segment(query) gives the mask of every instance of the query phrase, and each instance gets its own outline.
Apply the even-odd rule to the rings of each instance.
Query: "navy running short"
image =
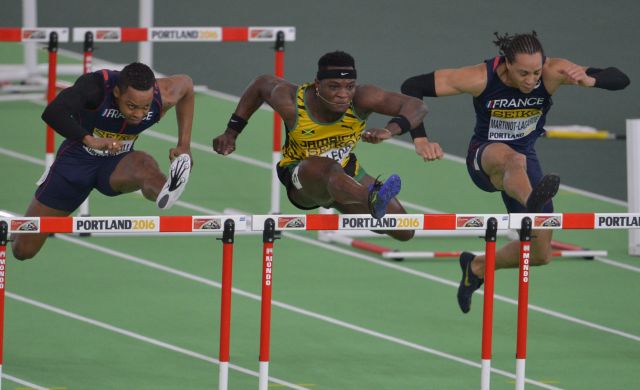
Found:
[[[477,187],[487,192],[495,192],[500,190],[495,188],[491,182],[489,177],[483,170],[480,162],[485,148],[492,142],[487,142],[483,143],[472,140],[469,146],[466,162],[468,172],[472,180]],[[515,150],[525,155],[526,159],[527,174],[532,187],[535,187],[540,181],[544,175],[539,160],[533,148],[525,152]],[[526,213],[526,207],[516,200],[507,195],[504,191],[500,191],[504,205],[509,213]],[[553,204],[550,200],[544,207],[541,212],[546,213],[553,213]]]
[[[127,152],[112,156],[93,156],[85,151],[78,142],[68,142],[61,146],[44,182],[37,189],[35,195],[36,199],[45,205],[54,209],[72,212],[80,206],[94,188],[108,196],[116,196],[122,194],[111,187],[109,180],[118,163],[131,152]]]

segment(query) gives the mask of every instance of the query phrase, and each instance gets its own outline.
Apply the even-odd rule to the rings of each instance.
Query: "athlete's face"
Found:
[[[337,78],[333,79],[315,80],[316,93],[325,107],[332,111],[342,113],[346,111],[349,107],[355,94],[356,88],[356,79],[341,79]],[[340,67],[332,67],[328,69],[343,69],[354,70],[350,67],[344,68]]]
[[[541,53],[530,54],[519,53],[515,57],[513,62],[506,61],[506,64],[508,72],[508,77],[513,86],[524,93],[530,93],[537,86],[542,74],[543,58]]]
[[[153,87],[145,91],[141,91],[131,87],[129,87],[123,92],[116,86],[114,89],[114,95],[117,100],[118,107],[128,124],[136,125],[142,122],[149,112],[153,99]]]

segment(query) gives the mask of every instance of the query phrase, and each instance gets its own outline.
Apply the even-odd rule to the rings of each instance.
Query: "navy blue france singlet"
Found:
[[[82,110],[77,119],[83,128],[97,138],[107,138],[122,141],[122,147],[118,154],[133,151],[133,146],[140,133],[159,121],[162,113],[162,101],[158,84],[154,84],[154,95],[152,104],[148,113],[139,124],[135,125],[128,124],[118,108],[113,93],[113,89],[117,84],[120,71],[101,70],[96,72],[101,75],[104,80],[104,98],[99,107],[93,110],[87,109]],[[68,146],[72,148],[82,149],[87,153],[96,156],[105,156],[106,152],[90,148],[79,142],[66,139],[59,149],[63,149]]]
[[[484,143],[489,142],[500,142],[508,144],[517,151],[525,152],[532,149],[538,137],[543,134],[547,114],[552,104],[551,96],[547,91],[541,78],[532,92],[526,94],[517,89],[504,84],[496,72],[498,65],[505,61],[504,56],[498,56],[492,59],[485,60],[487,72],[487,85],[484,91],[477,97],[473,98],[474,107],[476,114],[476,123],[472,142]]]

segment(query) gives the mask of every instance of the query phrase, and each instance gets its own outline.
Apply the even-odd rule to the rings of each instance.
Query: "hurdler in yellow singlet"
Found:
[[[305,89],[314,87],[311,83],[300,86],[297,90],[296,106],[296,122],[292,130],[288,128],[284,147],[282,151],[283,157],[279,162],[280,167],[298,163],[311,156],[317,156],[326,157],[334,160],[344,167],[349,163],[350,155],[358,142],[366,124],[366,118],[359,117],[352,105],[337,121],[328,123],[318,122],[306,108],[305,95]]]

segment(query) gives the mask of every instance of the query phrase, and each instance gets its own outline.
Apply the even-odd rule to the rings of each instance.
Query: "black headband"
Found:
[[[357,73],[355,69],[325,69],[323,70],[318,70],[316,77],[318,80],[329,79],[357,79]]]

